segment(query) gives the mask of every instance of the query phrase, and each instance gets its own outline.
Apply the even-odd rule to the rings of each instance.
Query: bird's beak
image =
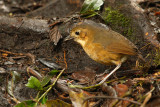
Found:
[[[66,41],[73,39],[75,37],[73,37],[69,35],[70,36],[68,36],[63,40]]]

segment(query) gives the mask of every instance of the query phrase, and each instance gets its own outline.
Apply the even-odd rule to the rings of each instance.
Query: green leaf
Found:
[[[83,17],[88,18],[92,17],[98,14],[99,13],[92,11],[90,11],[88,12],[84,14],[83,13]]]
[[[84,14],[90,11],[95,11],[100,10],[100,9],[104,2],[104,0],[85,0],[83,4],[82,8],[80,12],[82,14]]]
[[[44,104],[47,102],[47,99],[45,95],[40,101],[43,105]]]
[[[36,78],[32,76],[28,79],[28,83],[26,85],[27,87],[32,88],[38,90],[42,90],[43,89],[39,80]]]
[[[43,87],[48,84],[52,77],[53,76],[45,76],[41,82],[41,86]]]
[[[57,70],[53,70],[49,72],[47,76],[45,76],[41,82],[41,86],[43,87],[48,84],[52,77],[60,71]]]
[[[49,72],[48,75],[53,76],[59,72],[58,70],[53,70]]]
[[[41,82],[41,86],[43,87],[48,84],[52,77],[60,71],[57,70],[53,70],[49,72],[47,76],[45,76]]]
[[[29,101],[25,101],[18,104],[13,107],[35,107],[36,106],[36,102],[35,102],[31,100],[27,100]]]

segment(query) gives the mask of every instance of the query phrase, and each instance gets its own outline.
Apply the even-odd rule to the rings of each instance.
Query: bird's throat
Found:
[[[82,47],[84,47],[86,43],[87,42],[81,39],[78,39],[74,41],[79,42],[77,43],[81,44]]]

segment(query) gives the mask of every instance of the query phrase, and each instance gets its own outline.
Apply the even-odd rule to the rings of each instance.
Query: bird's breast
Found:
[[[114,64],[113,61],[120,61],[122,56],[120,55],[122,54],[111,53],[106,50],[101,44],[95,43],[86,43],[85,47],[84,45],[83,48],[90,58],[98,62],[103,64],[110,65]]]

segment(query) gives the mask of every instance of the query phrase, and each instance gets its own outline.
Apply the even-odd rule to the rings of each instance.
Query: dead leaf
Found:
[[[107,95],[115,97],[117,97],[117,94],[114,88],[110,86],[106,85],[108,84],[103,84],[102,87],[102,91],[106,93],[107,93]],[[117,99],[108,99],[104,101],[103,105],[109,105],[107,106],[112,107],[114,103],[118,101]]]
[[[79,91],[81,92],[76,92],[72,90],[70,90],[69,93],[70,98],[74,107],[90,107],[88,105],[88,101],[85,101],[84,103],[85,98],[89,95],[85,94],[87,93],[81,90]]]
[[[50,40],[54,42],[55,45],[57,45],[57,44],[62,37],[62,36],[59,31],[58,28],[59,27],[55,25],[53,29],[51,29],[49,33],[50,39]]]
[[[85,84],[85,83],[89,83],[94,84],[95,83],[94,79],[95,81],[95,75],[96,77],[95,71],[89,68],[85,68],[85,70],[83,70],[72,73],[72,78],[76,80],[80,81],[80,83]]]
[[[121,107],[127,107],[132,103],[126,100],[122,100],[117,103],[119,104],[116,104],[116,106]],[[126,99],[128,99],[132,101],[133,101],[133,98],[130,98],[126,97]]]
[[[125,94],[128,90],[128,89],[127,85],[123,84],[119,84],[114,87],[117,92],[119,97],[121,97],[125,95]]]

